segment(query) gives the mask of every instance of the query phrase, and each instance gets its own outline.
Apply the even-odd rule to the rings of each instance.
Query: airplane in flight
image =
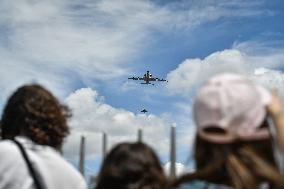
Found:
[[[146,109],[144,109],[140,112],[143,113],[144,113],[144,114],[148,112]]]
[[[148,84],[146,85],[150,84],[154,85],[154,84],[150,82],[159,81],[164,81],[168,82],[167,80],[158,78],[154,78],[150,73],[148,70],[144,75],[143,77],[131,77],[127,79],[138,80],[142,80],[145,82],[140,84]]]

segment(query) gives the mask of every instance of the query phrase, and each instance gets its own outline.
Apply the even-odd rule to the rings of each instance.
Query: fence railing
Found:
[[[176,125],[174,124],[172,124],[170,131],[169,155],[170,163],[170,177],[173,177],[173,179],[176,175],[176,130]],[[85,165],[85,152],[86,138],[85,136],[81,136],[80,146],[79,163],[79,170],[84,177],[85,171],[84,169]],[[106,132],[102,132],[102,154],[103,158],[105,158],[107,154],[108,135],[107,134]],[[137,135],[137,141],[142,142],[143,142],[143,132],[142,128],[138,128]]]

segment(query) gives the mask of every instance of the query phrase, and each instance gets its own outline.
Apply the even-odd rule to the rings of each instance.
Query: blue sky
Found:
[[[101,156],[101,132],[105,131],[109,134],[110,146],[121,141],[136,139],[136,131],[141,126],[145,132],[145,141],[157,151],[163,163],[168,161],[169,128],[172,123],[177,123],[178,143],[178,161],[184,164],[190,154],[194,132],[194,126],[191,116],[191,105],[195,92],[203,81],[214,74],[227,71],[240,73],[269,88],[276,86],[284,98],[284,21],[284,2],[280,0],[230,0],[191,0],[185,1],[137,0],[76,0],[70,1],[66,0],[56,1],[2,0],[0,4],[0,55],[1,59],[0,70],[0,109],[2,110],[8,95],[19,86],[28,83],[37,82],[47,87],[63,102],[69,105],[74,113],[70,123],[72,133],[65,146],[65,157],[72,162],[77,162],[80,136],[84,134],[87,138],[87,147],[88,169],[97,172]],[[148,69],[155,76],[169,79],[169,83],[160,83],[153,86],[145,86],[133,81],[128,81],[127,77],[143,75]],[[139,111],[145,108],[150,112],[146,115],[141,115]],[[187,166],[193,166],[191,161]]]

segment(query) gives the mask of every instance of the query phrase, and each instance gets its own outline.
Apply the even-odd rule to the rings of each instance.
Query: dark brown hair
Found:
[[[36,84],[19,87],[9,99],[4,109],[1,121],[1,126],[2,132],[1,134],[3,139],[12,139],[17,136],[22,135],[29,137],[33,141],[38,144],[51,146],[59,150],[60,150],[64,139],[69,133],[69,129],[66,122],[66,118],[70,115],[67,108],[61,105],[55,97],[51,93],[41,86]]]
[[[224,184],[239,189],[254,189],[258,188],[260,183],[267,182],[271,187],[284,188],[283,176],[277,170],[273,156],[272,145],[270,139],[255,141],[236,141],[229,144],[218,144],[207,141],[196,135],[195,148],[196,172],[190,174],[184,175],[174,182],[174,186],[180,185],[181,183],[188,182],[195,180],[203,180],[217,184]]]
[[[168,189],[166,178],[157,156],[151,148],[145,144],[140,142],[134,143],[123,143],[119,144],[111,150],[104,161],[99,174],[97,185],[96,189],[114,189],[112,188],[121,189]]]

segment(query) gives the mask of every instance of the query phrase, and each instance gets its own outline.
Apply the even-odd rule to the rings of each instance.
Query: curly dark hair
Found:
[[[101,168],[98,178],[96,189],[114,189],[112,188],[121,189],[168,189],[168,182],[166,177],[164,173],[159,160],[154,151],[147,145],[141,142],[131,143],[124,142],[126,143],[121,143],[114,147],[109,153],[105,159]]]
[[[21,135],[29,137],[33,141],[38,144],[43,145],[47,145],[55,148],[59,150],[61,149],[64,138],[69,134],[69,128],[67,125],[67,118],[70,114],[67,107],[60,104],[58,100],[47,90],[41,86],[37,84],[33,84],[20,87],[12,94],[7,103],[5,107],[2,115],[1,124],[1,134],[3,139],[12,139],[17,136]]]

